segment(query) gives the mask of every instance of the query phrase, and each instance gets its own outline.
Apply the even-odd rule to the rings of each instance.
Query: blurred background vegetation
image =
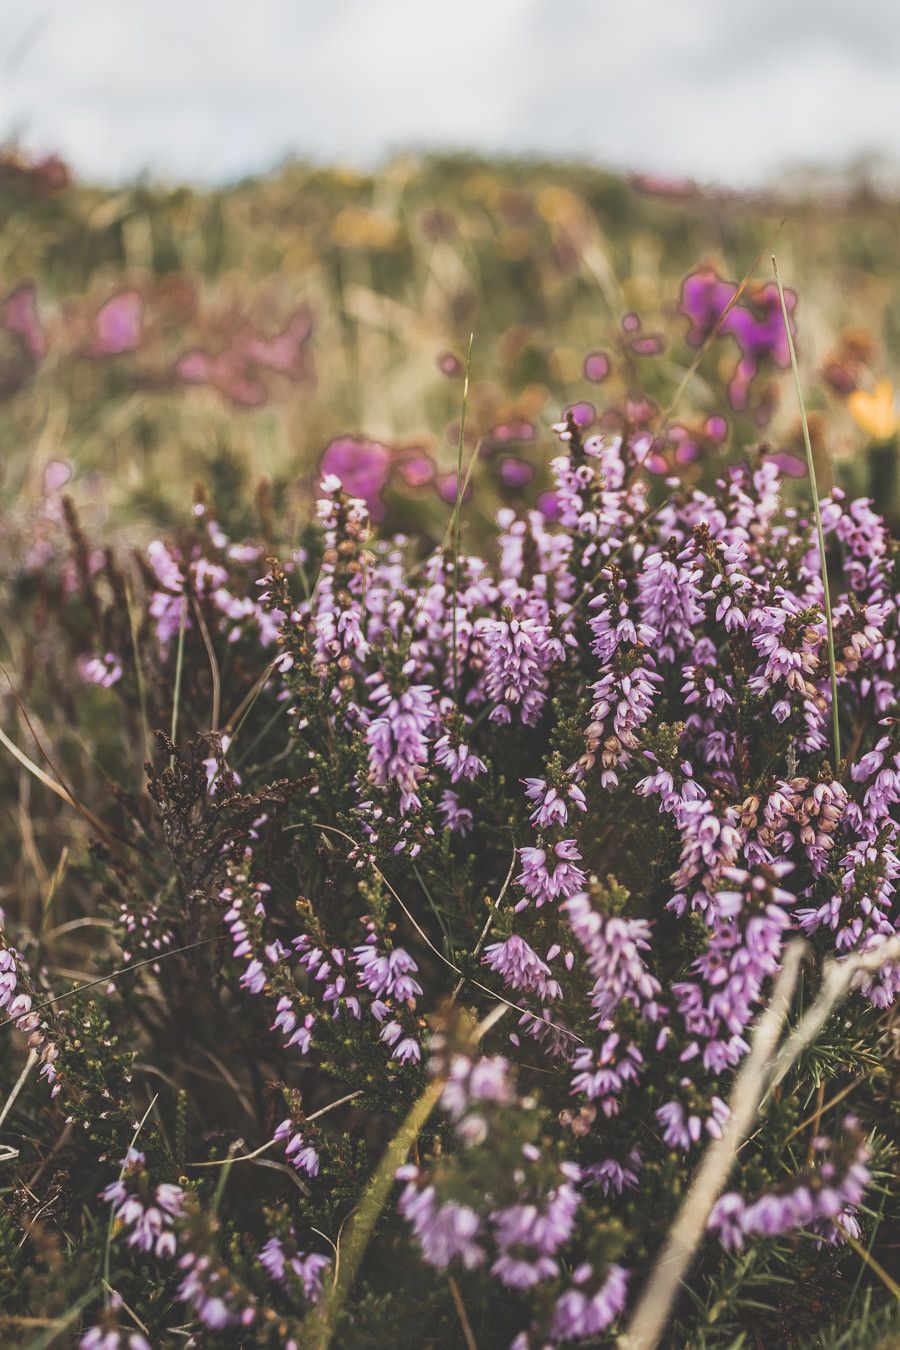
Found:
[[[74,182],[64,163],[8,149],[0,161],[0,434],[4,448],[1,491],[6,512],[29,511],[60,485],[73,494],[92,527],[140,538],[183,522],[198,479],[233,530],[266,529],[277,504],[281,535],[307,513],[321,459],[359,487],[391,527],[440,531],[453,496],[463,369],[470,331],[475,334],[466,454],[478,453],[466,526],[477,534],[503,502],[535,503],[548,488],[547,464],[557,444],[550,428],[567,406],[580,405],[579,417],[614,427],[625,417],[653,429],[681,387],[669,420],[700,440],[697,456],[674,471],[700,479],[723,457],[761,443],[768,452],[797,450],[800,430],[790,374],[762,361],[744,409],[730,407],[729,385],[741,352],[732,336],[715,337],[687,384],[682,382],[697,353],[680,307],[684,277],[706,268],[735,283],[751,273],[748,297],[770,285],[773,250],[786,284],[797,292],[798,345],[823,487],[834,474],[854,492],[872,493],[897,518],[894,382],[900,349],[900,205],[870,189],[806,183],[800,195],[701,190],[688,183],[616,175],[580,165],[454,157],[397,158],[373,175],[295,165],[221,189],[99,188]],[[705,418],[725,414],[728,434],[703,438]]]

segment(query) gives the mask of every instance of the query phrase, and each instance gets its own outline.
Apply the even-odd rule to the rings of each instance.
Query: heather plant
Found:
[[[843,754],[837,762],[821,556],[811,515],[784,497],[778,463],[758,454],[729,465],[708,491],[675,481],[654,497],[644,468],[658,446],[645,431],[585,433],[574,410],[557,427],[553,512],[501,510],[488,556],[466,553],[462,489],[443,545],[427,552],[414,537],[378,535],[364,501],[326,473],[315,517],[284,550],[227,532],[201,493],[184,528],[125,561],[90,544],[72,504],[59,496],[40,519],[13,597],[30,652],[28,704],[16,690],[20,738],[3,735],[32,791],[78,825],[37,905],[7,895],[0,942],[3,1065],[0,1314],[6,1344],[152,1345],[538,1347],[610,1343],[632,1327],[664,1240],[706,1150],[730,1136],[741,1077],[758,1052],[754,1030],[792,969],[803,973],[785,1009],[800,1047],[766,1069],[752,1128],[738,1141],[666,1335],[671,1345],[829,1344],[827,1326],[855,1319],[861,1346],[885,1332],[897,1289],[889,1268],[895,1192],[896,1069],[889,1032],[900,979],[895,939],[900,745],[897,728],[898,551],[871,502],[833,490],[821,501]],[[804,1019],[843,968],[847,1001],[804,1038]],[[87,744],[78,729],[85,703],[100,717]]]

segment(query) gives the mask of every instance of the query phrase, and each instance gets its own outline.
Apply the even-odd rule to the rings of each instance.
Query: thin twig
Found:
[[[219,939],[212,937],[161,952],[154,956],[120,968],[32,1006],[28,1013],[39,1012],[77,994],[110,982],[118,977],[149,965],[154,965],[167,958],[207,945]],[[20,1014],[15,1017],[6,1019],[0,1023],[0,1030],[7,1026],[15,1024],[28,1014]]]
[[[16,1082],[13,1086],[0,1113],[0,1125],[1,1127],[14,1104],[38,1058],[37,1052],[31,1048],[24,1066]]]
[[[472,954],[473,959],[477,958],[482,948],[501,904],[510,884],[517,856],[518,850],[514,848],[512,857],[507,874],[496,900],[490,908],[489,912]],[[464,977],[462,975],[452,993],[451,1000],[455,1001],[464,983]]]
[[[825,1115],[859,1085],[863,1081],[862,1077],[854,1080],[837,1093],[820,1107],[818,1105],[814,1114],[807,1117],[788,1134],[784,1141],[785,1145],[790,1142],[808,1126],[812,1124]]]
[[[458,977],[519,1014],[527,1013],[543,1025],[559,1032],[584,1045],[583,1039],[569,1029],[546,1018],[539,1018],[521,1005],[513,1003],[497,992],[484,985],[473,977],[466,975],[440,951],[427,935],[383,872],[374,861],[370,860],[371,865],[378,874],[419,935],[433,953]],[[315,822],[317,828],[336,834],[358,847],[357,843],[350,835],[336,827],[326,825],[320,822]]]
[[[176,743],[182,679],[187,615],[187,596],[183,593],[180,612],[174,689],[170,737],[173,747]],[[174,768],[174,753],[170,757],[170,768]]]
[[[105,1302],[109,1304],[111,1290],[110,1279],[111,1247],[116,1215],[116,1207],[111,1205],[106,1238],[103,1267],[103,1282],[105,1293]],[[140,1121],[136,1127],[125,1159],[122,1164],[118,1180],[120,1184],[124,1177],[128,1160],[128,1155],[134,1147],[140,1133],[158,1099],[158,1093],[153,1097]]]
[[[224,1166],[243,1161],[250,1161],[259,1157],[278,1142],[278,1138],[273,1138],[252,1152],[222,1160],[217,1160],[189,1163],[183,1166],[195,1168]],[[321,1117],[340,1106],[352,1101],[362,1095],[363,1089],[358,1089],[321,1108],[305,1118],[303,1123],[310,1123]]]
[[[448,1283],[465,1341],[467,1350],[477,1350],[477,1345],[469,1319],[456,1281],[452,1274],[447,1274]]]
[[[152,761],[153,752],[148,713],[146,685],[140,651],[139,634],[135,601],[131,579],[126,575],[124,584],[137,686],[144,739],[146,760]]]

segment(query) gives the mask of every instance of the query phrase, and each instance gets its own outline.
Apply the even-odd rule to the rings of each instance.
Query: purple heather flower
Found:
[[[404,1029],[399,1021],[392,1019],[385,1022],[380,1032],[380,1039],[392,1048],[393,1052],[392,1057],[402,1064],[409,1063],[418,1063],[421,1059],[421,1047],[417,1039],[413,1036],[404,1034]]]
[[[639,1173],[643,1163],[642,1154],[636,1146],[630,1150],[626,1160],[627,1166],[613,1159],[607,1159],[599,1163],[591,1164],[584,1169],[584,1178],[586,1182],[598,1185],[604,1195],[621,1195],[625,1189],[637,1189],[639,1185]]]
[[[659,982],[647,969],[642,953],[649,950],[650,926],[646,920],[630,920],[616,916],[604,918],[593,909],[586,893],[579,893],[568,900],[563,907],[572,931],[585,951],[589,968],[597,980],[590,995],[596,1018],[604,1024],[612,1017],[623,999],[640,1009],[652,1020],[656,1020],[660,1010],[656,1000],[662,989]]]
[[[483,963],[502,976],[508,985],[519,991],[536,993],[541,999],[551,1000],[559,997],[561,992],[558,982],[553,978],[549,965],[541,959],[525,940],[516,933],[503,942],[490,943],[485,949]]]
[[[109,298],[98,310],[94,319],[94,332],[87,350],[94,357],[116,356],[133,351],[141,344],[142,326],[144,303],[139,292],[133,289],[123,291]]]
[[[416,789],[427,762],[429,748],[428,735],[434,725],[433,689],[426,685],[412,685],[400,696],[393,696],[385,683],[379,682],[371,698],[383,711],[370,723],[366,736],[372,781],[380,787],[399,786],[401,812],[416,811],[422,807]]]
[[[253,1304],[241,1305],[234,1290],[228,1286],[221,1272],[215,1268],[209,1258],[189,1252],[179,1262],[179,1268],[185,1272],[177,1296],[182,1301],[190,1304],[202,1325],[213,1331],[221,1331],[233,1327],[251,1325],[256,1316]]]
[[[870,1179],[867,1165],[867,1147],[852,1117],[843,1122],[848,1138],[844,1143],[845,1158],[839,1168],[834,1160],[835,1152],[830,1139],[820,1137],[813,1141],[816,1156],[810,1170],[775,1190],[765,1191],[748,1205],[737,1193],[730,1192],[720,1198],[710,1215],[708,1227],[729,1250],[738,1250],[751,1237],[774,1237],[795,1229],[807,1228],[828,1242],[846,1242],[847,1232],[856,1237],[859,1231],[855,1213]]]
[[[533,900],[539,909],[543,904],[560,899],[568,899],[583,887],[586,875],[578,865],[581,857],[574,840],[561,840],[551,848],[535,847],[523,847],[518,851],[522,869],[516,878],[517,883],[523,887],[529,900]],[[527,900],[519,903],[518,909],[527,904]]]
[[[573,1073],[571,1083],[572,1093],[585,1095],[591,1102],[598,1101],[604,1114],[609,1118],[619,1114],[620,1099],[627,1084],[636,1080],[644,1059],[636,1046],[623,1040],[618,1032],[612,1031],[605,1035],[598,1048],[583,1046],[577,1049],[572,1060]]]
[[[474,822],[473,811],[461,805],[457,794],[448,789],[442,794],[439,806],[444,825],[454,833],[464,836],[473,829]]]
[[[271,1237],[259,1253],[258,1260],[273,1281],[284,1284],[292,1275],[302,1284],[305,1300],[314,1304],[321,1294],[323,1273],[331,1263],[331,1258],[318,1253],[301,1254],[295,1251],[293,1255],[286,1252],[284,1244],[279,1238]]]
[[[708,1230],[716,1234],[725,1248],[731,1251],[738,1250],[744,1245],[745,1237],[744,1227],[745,1203],[738,1194],[732,1192],[722,1195],[715,1205],[710,1215],[707,1225]]]
[[[78,1343],[81,1350],[152,1350],[149,1342],[139,1331],[122,1331],[117,1328],[105,1329],[99,1325],[87,1330]]]
[[[381,493],[386,484],[391,460],[390,450],[378,442],[345,437],[330,442],[322,456],[320,470],[322,474],[337,476],[348,495],[363,500],[373,521],[381,521],[387,511],[381,499]]]
[[[563,826],[567,823],[569,806],[573,806],[582,813],[587,809],[584,793],[576,783],[570,783],[562,790],[548,786],[544,780],[539,778],[529,778],[522,780],[526,790],[526,795],[535,808],[530,817],[532,824],[536,827]]]
[[[151,1193],[134,1190],[133,1182],[143,1170],[145,1161],[144,1154],[131,1147],[122,1161],[120,1178],[100,1192],[101,1198],[111,1205],[114,1218],[129,1232],[127,1241],[129,1246],[145,1253],[152,1252],[159,1258],[172,1257],[176,1250],[176,1239],[173,1230],[173,1221],[181,1216],[184,1193],[181,1187],[169,1183],[159,1184]]]
[[[688,1112],[680,1101],[674,1100],[666,1103],[654,1113],[662,1129],[664,1142],[668,1148],[677,1148],[686,1152],[699,1141],[704,1130],[713,1138],[720,1138],[722,1126],[729,1117],[730,1113],[727,1104],[714,1095],[710,1100],[711,1113],[704,1119],[695,1112]]]
[[[490,1217],[499,1254],[491,1269],[509,1288],[525,1289],[542,1280],[556,1277],[559,1268],[553,1256],[572,1236],[575,1217],[580,1204],[580,1196],[572,1184],[566,1181],[547,1195],[543,1207],[530,1203],[514,1204],[492,1212]]]
[[[77,662],[78,670],[81,677],[86,683],[93,683],[105,688],[110,688],[122,678],[122,664],[113,652],[107,652],[103,657],[95,656],[80,656]]]
[[[437,1203],[435,1189],[432,1185],[419,1189],[415,1179],[417,1169],[401,1168],[397,1178],[408,1180],[398,1205],[401,1214],[411,1223],[424,1260],[429,1264],[444,1269],[455,1259],[459,1258],[466,1269],[473,1269],[484,1261],[484,1251],[477,1240],[481,1232],[481,1219],[470,1207],[450,1201],[443,1204]]]
[[[628,1272],[616,1263],[609,1264],[603,1282],[595,1281],[593,1267],[585,1262],[572,1273],[572,1286],[557,1299],[550,1330],[556,1340],[578,1340],[596,1337],[606,1330],[624,1309],[627,1298]]]
[[[512,709],[516,707],[523,725],[533,726],[538,722],[546,697],[547,671],[552,659],[549,635],[544,624],[533,618],[510,618],[484,620],[480,624],[480,632],[486,647],[485,688],[488,697],[494,705],[490,716],[494,722],[507,723],[512,722]]]
[[[749,387],[763,361],[769,360],[778,367],[785,368],[790,362],[777,288],[771,283],[751,291],[746,299],[735,302],[737,286],[718,277],[712,269],[705,268],[687,277],[683,283],[681,310],[690,321],[691,326],[687,335],[688,342],[698,347],[715,332],[721,337],[730,336],[736,340],[742,354],[728,388],[732,405],[739,410],[746,406]],[[797,302],[796,292],[785,290],[785,302],[793,325],[792,312]]]
[[[680,654],[691,650],[695,631],[703,616],[701,593],[702,570],[692,553],[687,558],[674,560],[661,553],[649,553],[644,560],[638,581],[638,590],[643,622],[655,635],[652,643],[655,656],[660,660],[672,662]]]
[[[320,1168],[319,1157],[315,1149],[296,1128],[293,1122],[288,1118],[281,1122],[275,1131],[273,1138],[277,1140],[286,1139],[285,1156],[292,1166],[298,1171],[302,1171],[311,1177],[317,1176]]]
[[[584,373],[586,378],[595,383],[600,383],[607,378],[610,370],[610,362],[608,356],[600,351],[592,351],[586,357],[584,363]]]
[[[390,997],[405,1002],[422,993],[421,987],[410,975],[418,971],[417,962],[402,948],[395,948],[388,953],[383,953],[372,943],[354,948],[353,959],[359,968],[359,981],[378,998]]]
[[[434,747],[434,761],[449,772],[451,781],[454,785],[461,780],[471,781],[487,770],[483,760],[462,742],[455,744],[451,740],[450,735],[446,734],[436,741]]]
[[[530,481],[534,475],[534,470],[531,465],[521,459],[507,456],[502,459],[500,465],[500,478],[504,485],[511,488],[521,488]]]
[[[457,1054],[452,1061],[449,1074],[441,1098],[441,1108],[458,1122],[472,1106],[484,1103],[507,1104],[512,1100],[512,1089],[508,1079],[509,1063],[501,1056],[483,1056],[474,1060],[465,1055]]]

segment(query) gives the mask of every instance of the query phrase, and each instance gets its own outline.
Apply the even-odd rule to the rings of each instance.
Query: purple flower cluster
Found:
[[[789,353],[777,287],[772,283],[752,288],[746,299],[738,299],[738,285],[722,280],[712,268],[704,268],[688,276],[683,283],[681,311],[690,321],[687,339],[690,344],[698,347],[715,332],[720,336],[732,336],[740,348],[740,357],[727,390],[732,406],[738,410],[746,409],[751,385],[762,367],[767,363],[783,369],[789,365]],[[785,300],[791,320],[797,303],[797,294],[786,289]]]
[[[258,1313],[255,1303],[244,1299],[240,1291],[233,1287],[224,1272],[216,1267],[209,1257],[189,1251],[178,1262],[179,1269],[184,1273],[178,1289],[178,1300],[189,1305],[198,1321],[210,1331],[221,1332],[239,1328],[247,1329],[254,1324]]]
[[[315,1303],[321,1294],[323,1274],[332,1263],[330,1258],[315,1252],[301,1253],[296,1250],[296,1244],[292,1233],[290,1243],[276,1237],[270,1238],[258,1255],[258,1260],[274,1283],[281,1284],[298,1282],[306,1302]]]
[[[175,1255],[177,1244],[174,1229],[175,1222],[182,1214],[184,1193],[181,1187],[170,1183],[162,1183],[152,1187],[147,1183],[145,1169],[145,1154],[131,1147],[122,1163],[120,1177],[101,1192],[101,1198],[111,1205],[114,1218],[128,1232],[127,1245],[141,1252],[153,1253],[158,1257],[171,1257]]]
[[[28,968],[21,954],[8,943],[4,931],[4,914],[0,909],[0,1011],[5,1015],[3,1020],[11,1023],[24,1036],[29,1047],[38,1057],[41,1064],[40,1075],[51,1087],[51,1098],[59,1095],[62,1086],[59,1077],[59,1047],[50,1036],[37,1008],[31,991]]]
[[[593,1181],[578,1165],[564,1161],[547,1170],[538,1147],[526,1142],[515,1157],[514,1184],[518,1199],[497,1205],[487,1194],[478,1209],[446,1196],[453,1184],[452,1168],[437,1169],[430,1178],[418,1166],[406,1165],[397,1172],[398,1179],[406,1183],[399,1202],[400,1213],[410,1223],[424,1260],[443,1269],[456,1260],[469,1270],[491,1260],[490,1272],[505,1288],[522,1292],[560,1279],[562,1259],[576,1235],[582,1200],[581,1183]],[[508,1063],[501,1058],[457,1053],[447,1066],[438,1058],[432,1067],[446,1079],[440,1104],[456,1122],[457,1129],[468,1149],[490,1148],[502,1136],[510,1118],[534,1107],[515,1093]],[[550,1334],[554,1341],[590,1336],[610,1325],[624,1308],[627,1272],[613,1263],[599,1281],[590,1263],[580,1263],[552,1306]],[[490,1103],[490,1121],[479,1117],[480,1130],[471,1130],[472,1110],[479,1110]],[[529,1346],[528,1333],[521,1333],[512,1346]],[[504,1177],[497,1177],[498,1188],[504,1186]]]
[[[708,1229],[717,1235],[724,1246],[733,1250],[742,1248],[748,1240],[757,1237],[773,1237],[798,1229],[809,1230],[828,1243],[839,1244],[860,1236],[860,1228],[856,1213],[870,1179],[867,1163],[868,1149],[853,1116],[843,1121],[844,1136],[836,1147],[828,1137],[820,1136],[813,1140],[814,1162],[810,1169],[774,1190],[767,1190],[748,1204],[736,1191],[723,1195],[715,1205],[708,1222]]]
[[[240,1008],[284,1102],[258,1125],[310,1206],[355,1166],[340,1122],[352,1111],[379,1122],[420,1098],[429,1062],[440,1106],[412,1161],[398,1170],[400,1227],[429,1266],[473,1271],[515,1295],[517,1346],[543,1347],[602,1336],[625,1311],[634,1248],[629,1228],[641,1203],[672,1207],[699,1148],[723,1134],[732,1084],[791,938],[806,935],[817,959],[865,951],[895,933],[900,853],[900,725],[897,695],[900,604],[896,550],[872,507],[832,491],[822,505],[834,624],[837,700],[845,753],[835,763],[825,589],[811,520],[782,497],[778,467],[761,457],[729,467],[709,489],[681,487],[650,511],[645,476],[653,419],[585,438],[574,410],[559,427],[563,453],[554,461],[559,517],[501,512],[495,562],[442,549],[413,558],[409,540],[375,541],[366,504],[329,474],[301,553],[249,590],[258,555],[239,553],[204,516],[204,548],[153,545],[151,615],[166,660],[184,628],[211,622],[211,640],[265,647],[266,693],[290,742],[276,761],[287,766],[272,808],[263,802],[266,766],[241,762],[242,785],[222,769],[235,741],[216,741],[205,772],[197,756],[197,816],[216,825],[209,865],[226,952],[215,985],[223,1009]],[[232,1278],[178,1186],[151,1187],[137,1152],[105,1194],[122,1223],[123,1248],[180,1260],[180,1297],[203,1328],[238,1338],[261,1317],[262,1298],[303,1308],[320,1296],[326,1263],[292,1211],[244,1235],[240,1271],[255,1270],[266,1291]],[[754,1200],[723,1196],[710,1223],[728,1248],[800,1227],[829,1242],[855,1230],[867,1159],[861,1141],[815,1144],[813,1165],[781,1189],[772,1183],[765,1149],[747,1146],[767,1183]],[[0,1005],[40,1052],[53,1082],[56,1045],[34,1011],[27,967],[5,941],[0,946]],[[128,959],[171,952],[179,920],[159,897],[121,905],[119,931]],[[900,994],[900,967],[887,965],[855,981],[847,1013],[866,1024]],[[88,673],[124,697],[129,654],[109,652]],[[749,310],[761,332],[729,326],[761,362],[765,313]],[[473,1049],[492,997],[507,1018]]]

